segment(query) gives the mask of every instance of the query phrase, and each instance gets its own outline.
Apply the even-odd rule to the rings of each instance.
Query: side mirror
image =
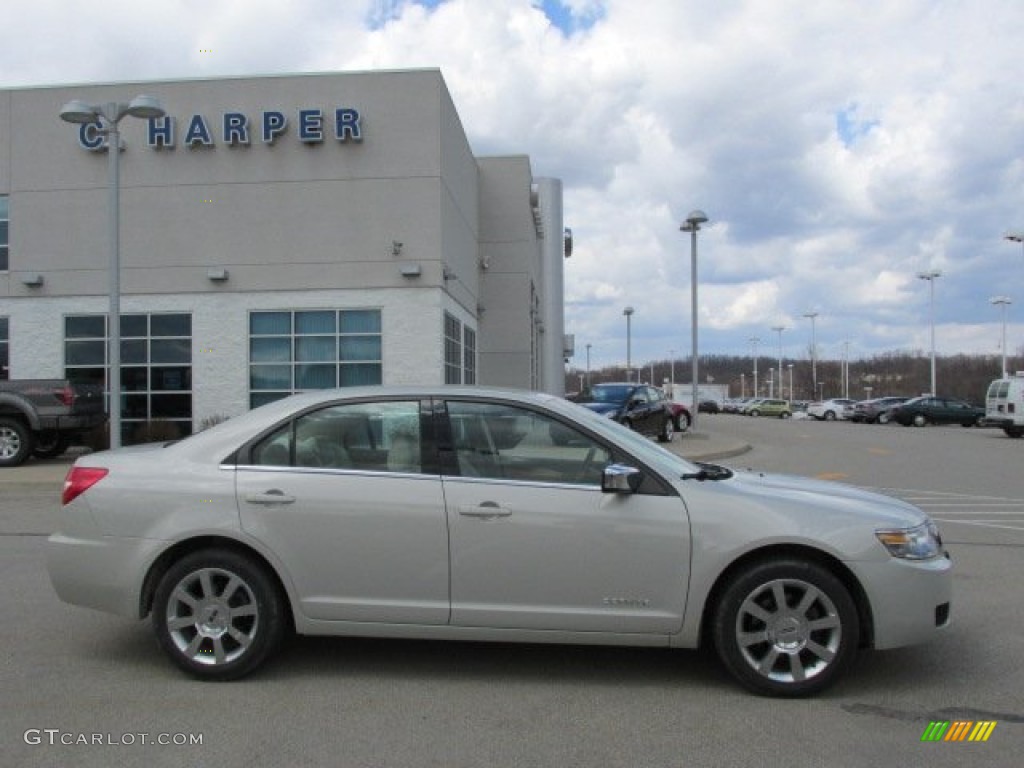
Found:
[[[615,463],[605,467],[602,474],[602,484],[601,488],[603,493],[634,493],[639,489],[643,476],[639,469],[626,465]]]

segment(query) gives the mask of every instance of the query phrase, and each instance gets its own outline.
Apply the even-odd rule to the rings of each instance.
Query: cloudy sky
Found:
[[[838,359],[846,341],[852,357],[929,348],[929,285],[915,274],[934,269],[938,352],[999,354],[1001,314],[990,298],[1006,294],[1010,353],[1024,347],[1024,246],[1003,239],[1007,231],[1024,230],[1024,3],[1019,0],[295,0],[99,0],[85,5],[77,0],[7,1],[0,31],[0,87],[85,82],[417,67],[441,68],[476,154],[530,154],[534,175],[559,177],[564,183],[566,224],[574,230],[576,248],[566,267],[566,324],[580,351],[590,343],[594,367],[625,360],[625,306],[633,305],[633,363],[690,354],[690,242],[678,227],[692,209],[702,209],[711,220],[699,236],[701,353],[748,354],[755,336],[767,355],[777,352],[779,324],[786,356],[806,356],[812,331],[804,313],[815,311],[819,356]]]

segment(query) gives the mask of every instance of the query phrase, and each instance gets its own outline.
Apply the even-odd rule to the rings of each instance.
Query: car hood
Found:
[[[732,479],[724,482],[733,484],[738,491],[760,498],[774,507],[778,504],[800,506],[806,505],[822,511],[852,516],[862,522],[866,516],[876,518],[878,525],[898,527],[915,526],[926,520],[926,515],[918,508],[897,498],[880,493],[840,483],[799,476],[765,473],[749,469],[736,471]]]
[[[608,414],[620,410],[622,406],[621,404],[604,402],[592,402],[588,403],[579,403],[583,406],[596,413],[603,414]]]

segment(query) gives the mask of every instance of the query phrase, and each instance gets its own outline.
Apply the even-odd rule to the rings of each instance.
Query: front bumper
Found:
[[[872,613],[874,630],[873,647],[877,649],[895,648],[924,642],[933,638],[950,625],[952,593],[952,561],[947,555],[925,561],[913,561],[894,558],[877,562],[861,562],[856,564],[857,575],[868,596]]]

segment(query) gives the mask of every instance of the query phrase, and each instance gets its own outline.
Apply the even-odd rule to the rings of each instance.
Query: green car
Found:
[[[749,406],[746,410],[747,415],[755,417],[763,416],[776,417],[783,419],[789,419],[792,415],[792,410],[787,400],[764,398],[756,401]]]

